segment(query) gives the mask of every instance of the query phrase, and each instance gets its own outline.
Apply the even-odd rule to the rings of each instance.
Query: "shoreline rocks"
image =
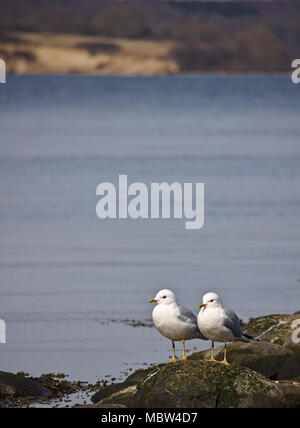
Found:
[[[293,321],[300,319],[300,315],[298,311],[294,314],[274,314],[266,316],[255,318],[251,318],[247,324],[243,324],[243,328],[245,329],[247,333],[254,337],[258,337],[262,340],[266,342],[283,346],[288,346],[293,344],[292,337],[293,333],[292,326]]]
[[[22,399],[50,398],[50,390],[45,387],[39,382],[33,380],[22,375],[18,375],[0,371],[0,401],[8,400],[7,401],[23,398]]]
[[[248,368],[272,380],[287,380],[296,379],[300,374],[300,349],[299,345],[291,345],[287,347],[276,345],[266,342],[252,342],[248,344],[242,343],[235,343],[228,346],[227,351],[228,360],[233,364]],[[205,351],[193,354],[189,358],[189,360],[204,360],[210,358],[210,351]],[[215,358],[221,360],[223,356],[223,346],[215,348]]]
[[[87,405],[78,407],[95,408],[183,408],[300,408],[300,383],[292,381],[274,381],[246,367],[234,365],[227,367],[217,363],[206,362],[201,360],[189,360],[185,362],[178,361],[174,364],[159,365],[147,370],[139,370],[138,376],[134,378],[134,374],[121,383],[112,385],[102,389],[92,397],[93,405]]]
[[[0,372],[0,407],[29,407],[42,403],[54,407],[65,404],[70,402],[69,396],[76,393],[86,397],[87,395],[93,393],[108,384],[105,380],[99,381],[95,384],[90,384],[86,382],[78,381],[69,381],[64,373],[53,373],[43,374],[37,378],[29,377],[25,372],[20,372],[16,374]]]
[[[292,322],[300,317],[299,313],[292,315],[272,315],[250,320],[249,324],[243,325],[244,330],[255,337],[262,336],[265,342],[235,343],[228,346],[228,358],[232,365],[228,367],[215,363],[204,362],[210,355],[210,350],[192,354],[186,363],[179,361],[175,364],[161,365],[145,370],[140,370],[132,375],[123,382],[101,390],[92,397],[93,405],[84,407],[100,407],[104,408],[119,407],[185,407],[206,408],[223,407],[246,408],[300,408],[300,345],[292,344]],[[223,346],[216,348],[216,359],[223,357]]]
[[[46,400],[66,396],[73,392],[82,390],[97,391],[92,397],[93,404],[75,406],[87,408],[157,408],[286,408],[300,408],[300,344],[292,344],[292,322],[300,317],[299,313],[292,315],[272,315],[253,319],[243,327],[246,332],[256,337],[261,336],[265,342],[235,343],[228,346],[228,360],[232,363],[229,367],[205,361],[211,355],[209,350],[192,354],[186,362],[179,361],[174,364],[163,364],[143,370],[138,370],[132,374],[123,382],[106,386],[106,382],[101,381],[95,385],[84,386],[81,382],[68,382],[62,374],[43,375],[39,378],[27,378],[24,373],[15,374],[0,372],[0,407],[18,406],[18,403],[29,403],[29,400]],[[223,346],[216,348],[216,358],[220,360],[223,356]]]
[[[227,367],[222,364],[199,361],[188,361],[187,364],[178,363],[170,365],[165,365],[158,370],[154,369],[143,382],[138,385],[138,392],[136,401],[137,407],[162,408],[168,407],[173,408],[243,408],[252,406],[257,396],[267,404],[273,406],[275,402],[277,407],[283,407],[283,394],[278,386],[273,382],[247,368],[234,365]]]

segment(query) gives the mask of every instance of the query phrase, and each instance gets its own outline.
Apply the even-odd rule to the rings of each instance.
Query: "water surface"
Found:
[[[113,78],[107,77],[9,77],[7,85],[0,86],[0,315],[7,323],[7,345],[1,345],[1,370],[16,371],[23,370],[38,376],[41,372],[62,371],[77,379],[95,380],[108,374],[121,378],[128,369],[166,360],[171,352],[170,343],[149,327],[133,327],[123,320],[136,320],[149,323],[152,307],[146,303],[161,288],[170,288],[175,291],[180,302],[196,311],[204,293],[213,290],[221,295],[225,305],[234,308],[243,320],[264,314],[299,311],[300,205],[299,88],[286,77]],[[199,231],[186,231],[182,220],[100,221],[96,216],[96,186],[103,181],[117,182],[118,174],[127,174],[130,182],[204,182],[206,190],[205,203],[205,228]],[[200,341],[188,342],[189,351],[206,348],[207,344]]]

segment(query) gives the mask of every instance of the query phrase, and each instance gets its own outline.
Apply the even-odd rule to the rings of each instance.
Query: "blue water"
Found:
[[[127,369],[168,360],[171,345],[153,329],[146,327],[132,327],[121,321],[129,319],[149,322],[152,307],[146,303],[161,288],[170,288],[176,292],[180,303],[196,311],[204,292],[218,291],[226,306],[232,307],[242,319],[272,313],[299,311],[300,245],[300,107],[299,86],[293,85],[288,77],[157,77],[153,78],[67,77],[25,77],[9,76],[7,84],[0,86],[0,316],[7,324],[7,345],[0,345],[0,370],[13,371],[24,370],[35,375],[45,372],[62,371],[77,379],[95,380],[108,374],[121,377]],[[186,231],[183,220],[130,220],[100,221],[96,216],[96,187],[102,181],[116,182],[119,174],[127,174],[130,182],[205,182],[205,227],[199,231]],[[189,351],[204,349],[208,345],[199,341],[188,342]]]

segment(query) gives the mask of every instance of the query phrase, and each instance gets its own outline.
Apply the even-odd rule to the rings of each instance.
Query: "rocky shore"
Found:
[[[84,386],[81,382],[73,383],[67,382],[62,375],[60,379],[48,376],[37,379],[28,378],[24,373],[16,375],[0,372],[0,407],[8,407],[10,402],[14,406],[32,400],[47,400],[87,388],[96,392],[92,397],[93,404],[82,404],[78,407],[95,408],[207,408],[300,408],[300,344],[293,343],[292,336],[294,332],[292,328],[293,321],[300,318],[300,313],[291,315],[272,315],[250,320],[248,324],[243,326],[246,332],[260,338],[263,342],[237,343],[228,346],[228,359],[232,364],[228,367],[206,361],[209,351],[192,354],[185,363],[180,361],[174,364],[163,364],[143,370],[138,370],[121,383],[107,385],[103,384]],[[221,359],[222,347],[216,349],[216,357]]]

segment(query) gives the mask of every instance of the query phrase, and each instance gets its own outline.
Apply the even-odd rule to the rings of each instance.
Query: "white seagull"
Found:
[[[175,341],[181,341],[183,348],[183,355],[182,360],[185,361],[187,360],[185,349],[185,341],[199,338],[197,339],[207,340],[199,330],[197,324],[197,319],[193,312],[188,309],[177,304],[175,294],[167,289],[159,291],[154,299],[149,300],[149,303],[157,303],[157,304],[153,311],[152,316],[155,326],[162,335],[172,341],[173,360],[169,361],[171,363],[176,362],[175,347]]]
[[[214,293],[209,293],[203,296],[203,303],[199,307],[201,309],[198,315],[197,321],[199,329],[203,335],[212,341],[212,353],[210,361],[216,362],[214,355],[214,346],[215,342],[225,343],[224,354],[224,359],[221,363],[225,365],[229,365],[227,358],[227,343],[240,341],[243,342],[248,343],[252,340],[257,340],[245,334],[244,334],[241,326],[241,322],[237,315],[232,310],[223,308],[222,303],[218,295]]]

